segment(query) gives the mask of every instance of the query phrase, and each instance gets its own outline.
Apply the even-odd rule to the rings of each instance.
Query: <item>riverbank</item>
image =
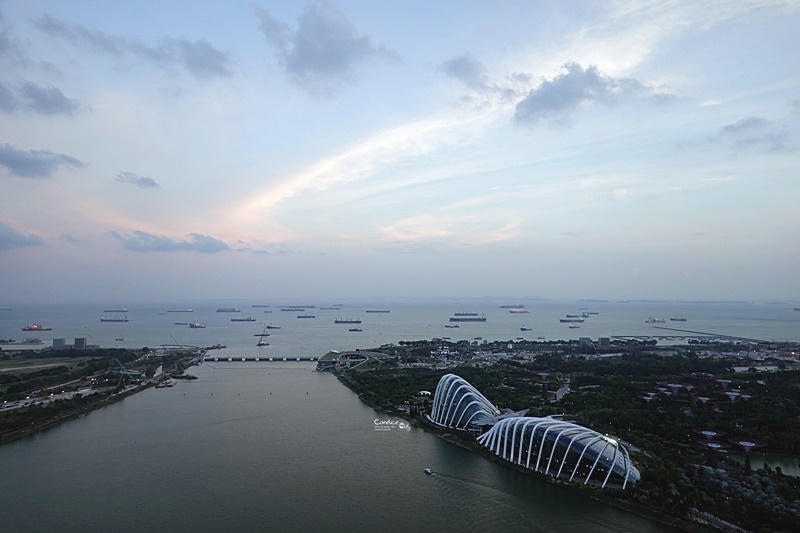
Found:
[[[155,385],[156,383],[146,382],[138,386],[123,392],[106,396],[94,402],[66,412],[36,423],[24,428],[12,431],[4,435],[0,436],[0,445],[17,440],[74,419],[84,416],[90,412],[117,402],[125,398]]]

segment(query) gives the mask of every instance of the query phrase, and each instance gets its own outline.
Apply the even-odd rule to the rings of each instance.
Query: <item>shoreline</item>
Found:
[[[155,384],[148,382],[128,391],[103,398],[74,410],[37,423],[32,426],[13,431],[0,437],[0,446],[26,437],[86,415],[91,412],[117,402],[153,386]]]

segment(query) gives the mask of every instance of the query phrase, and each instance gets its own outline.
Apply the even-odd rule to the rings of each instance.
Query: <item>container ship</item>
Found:
[[[335,324],[358,324],[362,323],[362,321],[357,319],[335,319]]]

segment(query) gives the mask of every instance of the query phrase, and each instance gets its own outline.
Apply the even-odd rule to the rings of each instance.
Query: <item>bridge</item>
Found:
[[[203,362],[286,362],[309,361],[318,361],[320,357],[298,357],[260,356],[256,357],[224,356],[207,356],[203,358]]]

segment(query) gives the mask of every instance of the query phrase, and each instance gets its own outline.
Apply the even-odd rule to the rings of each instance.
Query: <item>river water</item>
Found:
[[[415,427],[399,428],[400,421],[367,407],[331,374],[314,372],[314,363],[205,363],[191,370],[200,378],[168,389],[149,389],[83,417],[0,447],[0,501],[2,505],[1,531],[134,531],[157,530],[186,531],[556,531],[667,532],[671,528],[605,505],[565,489],[515,472]],[[435,470],[433,477],[423,474],[425,466]]]
[[[378,430],[374,421],[401,422],[367,407],[332,375],[314,372],[315,363],[219,363],[206,363],[190,371],[200,378],[168,389],[149,389],[73,421],[0,447],[0,531],[140,531],[144,530],[241,531],[562,531],[665,532],[671,528],[610,507],[563,488],[517,473],[417,428]],[[684,315],[686,322],[667,322],[661,326],[759,339],[798,340],[800,314],[788,303],[727,303],[524,301],[531,313],[514,315],[498,306],[518,302],[480,299],[428,301],[410,299],[390,301],[344,301],[341,309],[322,309],[332,301],[308,311],[315,319],[297,319],[298,312],[281,312],[281,305],[307,302],[270,302],[271,308],[255,307],[260,301],[107,302],[110,307],[125,307],[129,323],[100,322],[103,304],[5,305],[0,313],[0,338],[39,337],[47,347],[56,339],[86,338],[90,344],[136,348],[166,344],[227,345],[212,356],[319,357],[331,349],[346,350],[444,336],[465,340],[558,339],[623,335],[670,335],[645,323],[646,317]],[[485,314],[488,322],[463,324],[457,330],[444,327],[454,312],[467,310]],[[559,317],[582,310],[599,312],[574,330],[559,322]],[[334,323],[335,318],[359,318],[362,333]],[[266,324],[277,325],[264,348],[254,346]],[[20,327],[36,322],[54,328],[48,332],[22,333]],[[216,313],[217,307],[239,306],[241,314]],[[189,329],[184,323],[196,320],[208,324],[206,329]],[[232,316],[254,315],[254,322],[231,322]],[[422,473],[426,466],[437,472],[431,477]],[[193,313],[167,312],[192,307]],[[391,313],[365,313],[383,308]]]

